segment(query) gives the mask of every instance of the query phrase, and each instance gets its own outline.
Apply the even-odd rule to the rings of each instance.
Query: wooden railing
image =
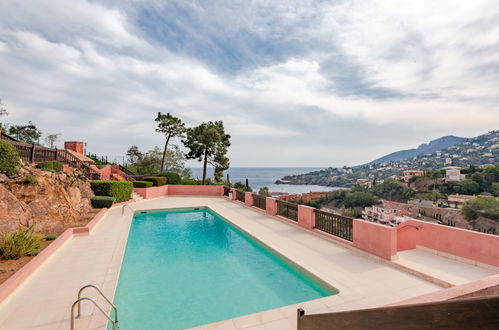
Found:
[[[245,202],[245,193],[244,191],[236,190],[236,200],[243,202]]]
[[[258,194],[253,194],[253,205],[263,210],[266,210],[266,197]]]
[[[282,216],[289,219],[296,221],[298,221],[298,205],[280,200],[278,200],[278,215]]]
[[[127,181],[137,181],[134,178],[134,177],[136,174],[135,173],[131,171],[127,168],[121,165],[119,165],[119,169],[125,174],[125,177]]]
[[[39,163],[45,161],[51,161],[56,160],[75,168],[80,169],[88,179],[100,179],[100,173],[91,168],[87,162],[82,161],[71,153],[66,150],[54,149],[32,144],[16,141],[12,139],[4,139],[14,146],[18,152],[19,156],[24,162],[31,163]],[[2,134],[2,139],[8,135]]]
[[[297,330],[307,330],[366,329],[380,329],[387,330],[410,329],[426,330],[439,329],[451,329],[455,330],[468,329],[499,329],[499,296],[487,296],[489,297],[470,298],[444,301],[409,305],[396,306],[331,313],[314,314],[306,315],[302,309],[297,310]]]
[[[335,214],[319,210],[315,210],[315,228],[322,231],[347,240],[352,241],[352,236],[353,228],[352,230],[353,219],[351,218]]]
[[[6,134],[1,131],[0,132],[0,140],[5,140],[10,141],[19,142],[19,141],[11,136]]]

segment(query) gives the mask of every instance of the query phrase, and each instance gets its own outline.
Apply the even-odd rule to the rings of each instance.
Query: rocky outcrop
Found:
[[[78,222],[81,217],[91,209],[90,198],[94,195],[88,183],[80,180],[77,173],[52,173],[29,167],[20,169],[18,176],[11,178],[0,176],[0,232],[11,231],[34,224],[36,231],[42,234],[60,233],[65,229]]]

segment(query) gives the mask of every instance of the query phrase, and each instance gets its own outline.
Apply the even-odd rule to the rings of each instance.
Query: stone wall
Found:
[[[36,231],[42,234],[58,234],[69,226],[77,224],[81,217],[91,209],[90,198],[94,196],[88,183],[80,180],[77,173],[52,173],[29,167],[20,169],[19,174],[15,177],[10,178],[0,173],[0,233],[17,230],[19,228],[25,228],[34,224]]]

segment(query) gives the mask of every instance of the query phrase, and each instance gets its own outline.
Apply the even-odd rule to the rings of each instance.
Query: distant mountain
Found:
[[[368,165],[394,161],[404,160],[421,155],[434,153],[435,152],[452,146],[462,142],[466,140],[466,138],[449,135],[431,141],[427,144],[422,144],[417,148],[397,151],[384,156],[374,160],[364,165]]]
[[[391,177],[400,177],[405,170],[417,170],[440,169],[446,166],[452,166],[467,167],[471,165],[479,167],[494,165],[499,163],[499,130],[494,130],[476,137],[465,139],[453,136],[446,136],[422,145],[416,149],[401,151],[385,156],[367,164],[355,167],[330,168],[303,174],[287,176],[275,183],[300,184],[309,184],[340,187],[351,187],[360,181],[368,181],[385,179]],[[393,158],[404,157],[404,159],[394,160],[389,160],[388,156]]]

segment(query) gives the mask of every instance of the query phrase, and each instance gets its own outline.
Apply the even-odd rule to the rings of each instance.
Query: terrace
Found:
[[[484,291],[497,293],[499,286],[499,244],[497,236],[467,231],[445,226],[409,221],[395,228],[359,220],[341,217],[307,207],[234,190],[230,191],[220,186],[163,186],[134,189],[138,200],[101,211],[87,227],[68,230],[24,268],[0,287],[0,329],[68,329],[70,324],[70,309],[77,296],[78,289],[87,284],[93,284],[100,288],[106,296],[113,299],[119,276],[123,257],[134,212],[145,210],[208,207],[254,238],[312,275],[338,289],[339,294],[255,314],[243,316],[209,325],[201,325],[196,329],[295,329],[297,325],[296,312],[301,307],[307,315],[365,309],[412,302],[416,303],[442,301],[469,295],[481,295]],[[82,317],[76,319],[75,329],[106,329],[107,319],[92,304],[84,302],[82,306]],[[84,295],[93,299],[109,313],[109,305],[93,291],[87,290]]]

